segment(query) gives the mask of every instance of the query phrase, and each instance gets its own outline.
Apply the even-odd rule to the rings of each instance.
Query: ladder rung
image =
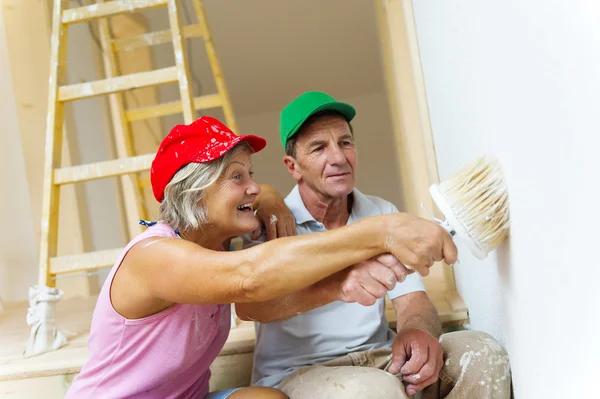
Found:
[[[176,67],[169,67],[147,72],[143,72],[90,82],[63,86],[59,88],[59,101],[65,102],[118,92],[136,88],[159,85],[160,84],[172,83],[177,81],[177,71]]]
[[[126,117],[129,122],[134,121],[174,114],[182,112],[181,101],[174,101],[157,105],[138,108],[126,111]],[[211,95],[202,96],[194,98],[194,106],[196,110],[215,108],[222,105],[221,97],[217,94],[213,94]]]
[[[60,274],[71,273],[94,270],[113,266],[116,261],[123,250],[123,248],[112,249],[73,255],[62,256],[51,258],[50,263],[50,274]]]
[[[163,30],[144,34],[115,39],[112,42],[115,51],[128,51],[144,47],[157,45],[166,43],[170,43],[172,39],[171,30]],[[202,31],[201,26],[196,24],[197,25],[188,25],[183,28],[184,39],[202,37]]]
[[[138,156],[81,165],[56,169],[54,172],[54,184],[57,185],[88,181],[117,176],[131,173],[135,173],[149,170],[156,154],[148,154]]]
[[[98,18],[112,16],[123,13],[133,12],[164,6],[167,4],[167,0],[117,0],[113,1],[74,8],[64,10],[62,16],[62,24],[71,24],[85,22]]]

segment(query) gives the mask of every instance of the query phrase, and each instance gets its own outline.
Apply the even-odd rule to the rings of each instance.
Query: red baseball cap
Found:
[[[199,163],[208,162],[219,158],[241,141],[246,141],[255,153],[263,149],[266,145],[266,139],[253,135],[246,135],[238,136],[217,119],[207,116],[203,116],[188,125],[176,125],[160,144],[150,170],[150,178],[154,196],[160,203],[163,199],[165,187],[180,168],[192,162]]]

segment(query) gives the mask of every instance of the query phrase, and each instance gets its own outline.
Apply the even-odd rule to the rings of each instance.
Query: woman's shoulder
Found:
[[[175,238],[179,237],[177,231],[167,224],[159,222],[149,222],[141,220],[140,224],[147,227],[146,230],[141,232],[132,238],[126,246],[125,251],[126,252],[138,243],[147,239],[154,237]]]
[[[169,225],[160,221],[156,222],[150,222],[141,220],[140,224],[147,227],[147,229],[136,236],[132,241],[140,241],[146,238],[154,236],[158,236],[174,238],[179,237],[178,232]]]
[[[121,261],[127,260],[127,263],[138,263],[138,261],[145,263],[151,262],[153,258],[157,257],[157,252],[152,250],[155,246],[149,247],[152,243],[160,241],[164,239],[172,239],[179,238],[177,231],[167,224],[159,222],[151,222],[141,221],[140,223],[148,228],[131,239],[122,252],[122,257]],[[165,249],[161,244],[158,254],[159,254]]]

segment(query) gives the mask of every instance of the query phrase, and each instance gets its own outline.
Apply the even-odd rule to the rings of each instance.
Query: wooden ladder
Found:
[[[155,153],[138,155],[133,152],[130,122],[183,112],[184,123],[191,123],[195,118],[195,110],[222,107],[226,122],[232,130],[238,131],[229,97],[210,32],[201,0],[193,0],[198,23],[194,25],[183,26],[180,16],[180,0],[116,0],[68,9],[69,0],[55,0],[53,10],[50,70],[44,175],[44,184],[39,263],[39,286],[54,287],[56,276],[69,273],[84,272],[112,266],[123,248],[63,256],[57,256],[59,189],[61,185],[70,184],[112,177],[120,177],[124,192],[124,199],[135,205],[127,209],[128,227],[136,225],[140,218],[146,218],[143,206],[140,202],[140,188],[143,184],[138,174],[149,170]],[[117,159],[69,167],[60,167],[62,147],[64,104],[68,102],[108,94],[113,127],[113,133],[117,151]],[[90,82],[69,85],[65,85],[67,34],[69,25],[88,22],[98,20],[106,79]],[[167,7],[170,29],[137,36],[112,39],[107,18],[119,14],[135,12],[158,7]],[[170,42],[174,45],[175,66],[121,76],[117,63],[117,53],[142,46],[150,46]],[[193,98],[185,44],[186,38],[202,37],[217,87],[217,93]],[[155,86],[178,82],[181,100],[177,101],[134,109],[125,109],[123,92],[131,89]]]
[[[217,93],[193,97],[193,107],[197,110],[221,107],[227,124],[235,133],[238,129],[231,102],[212,38],[202,0],[192,0],[197,20],[196,24],[185,26],[181,30],[184,40],[194,38],[202,38],[213,77],[216,85]],[[121,158],[136,155],[133,144],[131,122],[146,120],[150,118],[157,118],[182,112],[182,102],[176,101],[150,106],[129,109],[125,109],[123,92],[109,95],[109,102],[113,125],[113,138],[116,145],[117,155]],[[98,28],[105,72],[108,78],[119,76],[119,66],[118,55],[125,52],[147,47],[159,45],[172,41],[172,32],[168,30],[140,34],[133,36],[115,38],[111,36],[111,30],[107,19],[103,18],[99,20]],[[141,232],[140,219],[148,219],[149,215],[144,199],[144,188],[150,186],[149,176],[131,175],[121,177],[121,182],[125,204],[125,212],[130,239]],[[176,23],[171,19],[171,24]]]

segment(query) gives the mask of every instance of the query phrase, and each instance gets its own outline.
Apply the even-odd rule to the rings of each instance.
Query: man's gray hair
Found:
[[[173,228],[180,230],[192,230],[200,228],[209,223],[207,209],[201,202],[204,197],[206,189],[215,183],[219,179],[234,157],[240,152],[245,150],[252,153],[251,148],[247,142],[242,141],[218,159],[204,163],[190,163],[181,168],[172,178],[165,188],[163,200],[159,208],[159,219]]]

